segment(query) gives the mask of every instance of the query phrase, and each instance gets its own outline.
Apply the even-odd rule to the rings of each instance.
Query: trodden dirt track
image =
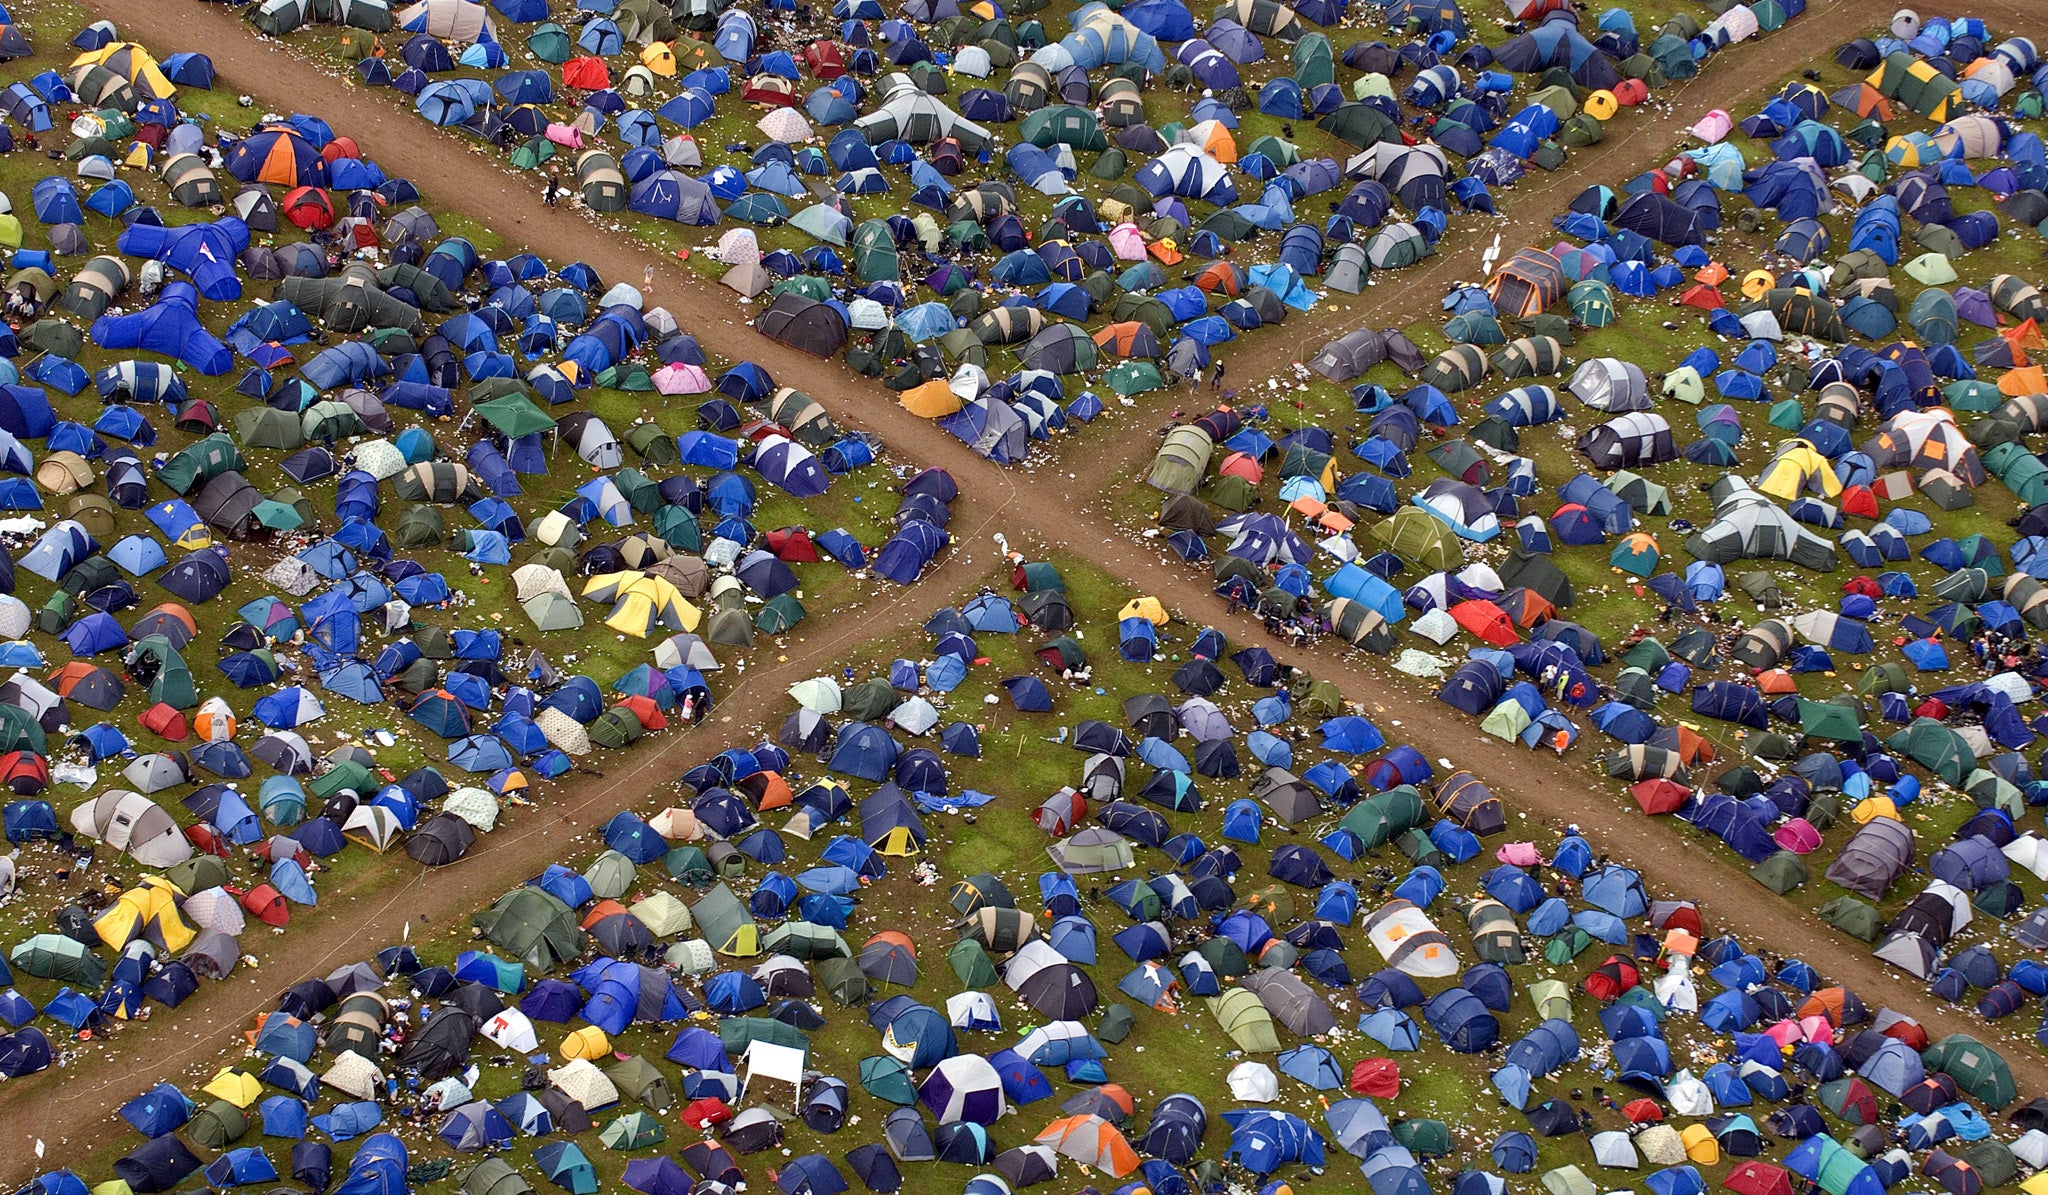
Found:
[[[586,260],[607,277],[633,277],[653,258],[659,275],[653,301],[668,304],[711,352],[761,362],[780,382],[808,391],[844,424],[881,433],[898,459],[946,467],[961,481],[952,548],[912,591],[880,593],[770,662],[724,682],[714,720],[641,751],[600,781],[580,777],[454,865],[363,897],[347,891],[323,894],[322,910],[281,938],[251,945],[266,966],[242,971],[146,1028],[115,1037],[76,1070],[59,1070],[0,1086],[0,1182],[20,1182],[42,1167],[29,1146],[42,1139],[55,1160],[89,1145],[118,1104],[158,1078],[213,1060],[285,984],[363,956],[395,940],[422,913],[439,929],[564,853],[566,840],[668,785],[687,764],[752,737],[757,723],[786,706],[785,687],[819,672],[857,642],[904,631],[991,568],[990,533],[1001,531],[1081,556],[1177,609],[1211,621],[1218,610],[1205,582],[1088,505],[1152,451],[1152,436],[1133,433],[1070,438],[1031,471],[997,468],[930,423],[908,415],[871,381],[753,334],[735,297],[572,210],[542,207],[536,186],[392,104],[300,60],[284,45],[259,38],[227,8],[188,0],[103,0],[91,7],[162,49],[196,47],[211,53],[222,89],[253,95],[259,109],[315,111],[357,139],[396,176],[410,177],[442,208],[461,211],[500,234],[508,251],[531,247],[552,261]],[[1642,869],[1661,892],[1660,876],[1684,875],[1683,894],[1701,902],[1711,926],[1798,953],[1833,980],[1923,1021],[1934,1036],[1957,1031],[1993,1036],[1980,1020],[1929,998],[1924,990],[1800,908],[1755,884],[1740,867],[1671,824],[1641,817],[1587,772],[1501,743],[1435,700],[1420,683],[1380,667],[1269,643],[1276,657],[1338,682],[1402,737],[1480,773],[1512,809],[1547,823],[1578,822],[1601,850]],[[1661,93],[1668,109],[1633,114],[1622,133],[1573,154],[1567,170],[1527,179],[1513,194],[1510,217],[1463,231],[1450,250],[1344,304],[1330,302],[1228,357],[1235,378],[1256,378],[1351,327],[1405,323],[1434,304],[1450,281],[1478,277],[1480,256],[1498,231],[1504,252],[1549,239],[1548,215],[1586,184],[1617,181],[1665,159],[1685,126],[1710,106],[1737,111],[1880,14],[1851,0],[1818,0],[1780,35],[1723,52],[1699,78]],[[2024,1099],[2048,1089],[2048,1063],[2029,1040],[2005,1051]],[[1972,8],[1995,21],[2040,15],[2038,4],[1996,0]],[[1124,419],[1145,427],[1174,397],[1156,394]]]

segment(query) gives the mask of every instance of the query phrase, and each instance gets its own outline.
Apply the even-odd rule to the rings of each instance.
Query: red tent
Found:
[[[777,558],[786,562],[818,562],[819,556],[810,534],[805,527],[797,526],[777,529],[769,532],[767,538],[768,548]]]
[[[1645,814],[1652,816],[1676,812],[1690,796],[1690,789],[1670,779],[1650,778],[1631,785],[1630,792]]]
[[[1663,1122],[1665,1116],[1663,1108],[1650,1098],[1638,1098],[1624,1106],[1623,1113],[1633,1125]]]
[[[1793,1195],[1793,1188],[1789,1174],[1785,1169],[1767,1162],[1751,1159],[1738,1161],[1723,1180],[1721,1186],[1740,1195]]]
[[[1400,1088],[1400,1075],[1398,1066],[1393,1060],[1384,1058],[1366,1058],[1356,1064],[1352,1073],[1350,1086],[1352,1090],[1368,1097],[1383,1099],[1392,1099],[1398,1096]]]
[[[1519,642],[1513,623],[1493,601],[1482,599],[1472,599],[1457,603],[1449,612],[1459,626],[1479,639],[1498,647],[1506,647]]]
[[[190,731],[185,717],[181,712],[165,703],[160,702],[145,711],[139,720],[143,728],[162,738],[173,741],[182,741],[189,737]]]
[[[1584,982],[1585,990],[1596,999],[1604,1002],[1614,999],[1639,985],[1640,973],[1635,963],[1619,954],[1611,955],[1590,974]]]
[[[241,903],[250,914],[266,924],[276,927],[283,927],[290,920],[286,899],[270,884],[264,882],[242,895]]]
[[[564,85],[570,88],[591,91],[608,89],[611,85],[608,67],[601,59],[587,56],[572,59],[563,64],[562,72]]]
[[[837,42],[826,40],[817,40],[805,47],[800,56],[805,69],[820,80],[829,81],[845,75],[847,71],[843,50]]]
[[[1875,494],[1868,486],[1858,484],[1845,487],[1838,500],[1843,514],[1874,519],[1881,517]]]
[[[324,230],[332,227],[337,216],[331,199],[325,189],[311,186],[302,186],[287,193],[280,204],[280,211],[295,225],[307,231]]]
[[[45,790],[49,784],[49,777],[46,763],[42,756],[30,751],[14,751],[0,756],[0,782],[17,795],[32,796]]]
[[[1846,594],[1865,596],[1873,600],[1882,598],[1882,590],[1872,578],[1859,574],[1843,584],[1842,591]]]
[[[1685,305],[1708,310],[1721,309],[1725,308],[1725,302],[1718,288],[1702,283],[1696,283],[1685,291],[1679,301]]]

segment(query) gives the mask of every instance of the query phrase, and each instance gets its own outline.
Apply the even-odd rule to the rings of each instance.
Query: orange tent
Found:
[[[2048,373],[2039,365],[2030,365],[2005,371],[2000,377],[1997,385],[2000,392],[2010,397],[2019,397],[2048,391]]]
[[[1792,694],[1797,694],[1797,686],[1791,674],[1782,668],[1775,668],[1758,673],[1756,683],[1761,693],[1772,696]]]
[[[593,903],[579,925],[581,929],[588,930],[607,917],[617,914],[629,914],[629,910],[616,899],[606,899]]]
[[[1196,287],[1206,292],[1236,297],[1243,287],[1243,274],[1238,268],[1227,262],[1218,261],[1213,263],[1196,273],[1192,281]]]
[[[1681,304],[1706,310],[1722,309],[1726,306],[1723,297],[1718,289],[1705,283],[1698,283],[1687,289],[1678,300]]]
[[[1148,252],[1163,265],[1177,265],[1183,260],[1183,256],[1171,239],[1164,239],[1151,242],[1148,246]]]
[[[757,810],[766,811],[787,807],[793,803],[793,795],[787,781],[776,771],[762,771],[746,777],[732,785],[733,790],[749,798]]]
[[[1670,779],[1650,778],[1631,785],[1630,792],[1645,814],[1652,816],[1675,812],[1690,797],[1690,789]]]
[[[1150,326],[1140,321],[1131,320],[1108,324],[1095,334],[1093,339],[1098,348],[1123,357],[1157,357],[1160,349],[1158,338]]]
[[[160,702],[145,711],[139,720],[143,728],[160,737],[173,741],[182,741],[189,737],[190,729],[185,717],[181,712],[165,703]]]
[[[1881,123],[1889,123],[1893,114],[1891,104],[1878,89],[1865,82],[1861,82],[1830,97],[1835,106],[1847,108],[1859,117],[1874,118]]]
[[[913,414],[928,419],[935,419],[958,412],[962,407],[961,400],[944,379],[935,379],[903,392],[900,397],[901,405]]]
[[[2000,334],[2014,348],[2016,355],[2022,350],[2048,348],[2048,342],[2045,343],[2036,319],[2030,317],[2024,321],[2010,328],[2002,330]]]
[[[1036,1137],[1036,1143],[1045,1146],[1084,1165],[1105,1171],[1116,1179],[1136,1170],[1140,1163],[1137,1155],[1114,1124],[1099,1115],[1086,1114],[1057,1119]]]
[[[644,730],[653,731],[665,729],[667,725],[666,715],[654,700],[644,695],[629,695],[622,698],[619,704],[630,710],[640,722]]]
[[[1677,752],[1682,762],[1688,766],[1693,766],[1715,759],[1715,751],[1711,740],[1691,729],[1681,725],[1678,729],[1678,747]]]
[[[1717,287],[1731,277],[1730,271],[1723,265],[1717,261],[1711,261],[1706,265],[1700,268],[1694,275],[1696,281],[1709,285]]]

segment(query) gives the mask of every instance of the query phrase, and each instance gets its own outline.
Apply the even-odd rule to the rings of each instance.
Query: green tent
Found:
[[[715,951],[734,956],[753,956],[760,952],[757,926],[747,906],[722,882],[713,887],[691,908],[692,916],[703,935]]]
[[[1419,507],[1409,506],[1371,528],[1370,537],[1402,558],[1420,566],[1425,572],[1450,571],[1463,565],[1463,552],[1449,527]]]
[[[174,454],[158,472],[157,477],[177,494],[186,495],[208,480],[223,473],[246,470],[247,463],[230,437],[225,432],[214,432]]]
[[[1243,988],[1234,987],[1207,1001],[1212,1014],[1238,1047],[1247,1053],[1273,1053],[1281,1048],[1272,1016],[1255,993]]]
[[[1606,283],[1593,279],[1588,279],[1575,284],[1567,294],[1567,303],[1575,318],[1588,327],[1602,328],[1613,324],[1617,318],[1612,288]]]
[[[880,1055],[863,1058],[859,1064],[859,1082],[868,1093],[886,1102],[907,1107],[917,1102],[917,1086],[906,1064],[892,1056]]]
[[[534,1188],[502,1158],[486,1158],[465,1173],[459,1184],[462,1195],[534,1195]]]
[[[1554,966],[1561,966],[1569,963],[1592,944],[1593,940],[1587,931],[1577,926],[1572,926],[1546,942],[1543,954],[1546,961]]]
[[[996,973],[993,963],[984,947],[977,941],[967,937],[957,943],[947,951],[948,961],[964,989],[977,989],[987,987],[995,981]]]
[[[1359,802],[1341,819],[1340,828],[1351,831],[1361,839],[1367,849],[1374,849],[1388,842],[1407,830],[1421,824],[1425,817],[1424,804],[1417,790],[1411,786],[1402,785]]]
[[[1867,943],[1875,943],[1882,935],[1885,922],[1881,914],[1873,905],[1851,896],[1843,896],[1820,906],[1816,913],[1831,926]]]
[[[1914,720],[1887,740],[1887,748],[1912,759],[1950,785],[1960,785],[1964,776],[1974,767],[1974,753],[1966,740],[1951,728],[1930,718],[1922,717]]]
[[[794,628],[805,616],[805,609],[793,594],[785,593],[768,600],[756,616],[755,623],[757,630],[764,634],[775,635],[785,634]]]
[[[664,856],[664,866],[670,877],[693,887],[700,887],[710,884],[715,876],[702,849],[692,844],[686,844],[672,849]]]
[[[1810,877],[1808,870],[1798,855],[1788,850],[1779,850],[1751,868],[1750,873],[1753,878],[1779,895],[1787,895],[1807,882]]]
[[[665,1141],[665,1133],[659,1121],[649,1113],[636,1111],[624,1114],[605,1124],[599,1138],[607,1148],[618,1151],[628,1151],[650,1148]]]
[[[541,971],[577,957],[583,945],[577,913],[558,898],[538,887],[522,886],[500,898],[489,909],[472,916],[471,922],[489,942]]]
[[[1427,1158],[1443,1157],[1450,1152],[1452,1142],[1449,1128],[1443,1121],[1435,1119],[1398,1120],[1393,1126],[1392,1133],[1397,1142],[1414,1154]]]
[[[248,1116],[243,1110],[227,1100],[215,1100],[199,1111],[185,1127],[186,1134],[194,1143],[211,1150],[222,1150],[244,1137],[249,1129]]]
[[[1948,1074],[1962,1092],[1995,1110],[2009,1104],[2016,1096],[2016,1090],[2009,1066],[2000,1053],[1968,1034],[1953,1034],[1936,1042],[1922,1053],[1922,1061],[1928,1070]]]
[[[872,995],[872,986],[868,978],[859,968],[858,959],[851,957],[839,957],[820,960],[817,969],[818,985],[843,1007],[855,1007],[865,1004]]]
[[[189,668],[182,656],[164,635],[150,635],[138,640],[123,657],[131,665],[146,659],[153,662],[155,671],[148,688],[148,695],[153,702],[161,702],[178,709],[192,708],[198,704],[195,685]]]
[[[1157,366],[1152,361],[1132,359],[1122,362],[1108,371],[1104,378],[1104,383],[1118,394],[1126,397],[1162,389],[1164,382]]]
[[[1553,1195],[1597,1195],[1599,1189],[1577,1164],[1571,1164],[1546,1172],[1541,1179],[1543,1187]]]
[[[521,393],[492,399],[473,408],[475,414],[505,436],[515,439],[527,435],[553,430],[556,422]]]
[[[748,1046],[755,1041],[762,1041],[808,1052],[810,1042],[808,1035],[793,1025],[768,1017],[729,1017],[719,1023],[718,1032],[729,1056],[737,1057],[745,1053]]]
[[[81,943],[62,934],[43,933],[33,936],[16,946],[9,955],[13,969],[35,977],[69,983],[85,988],[97,989],[105,978],[106,963]]]
[[[1802,732],[1810,737],[1824,738],[1840,742],[1861,743],[1862,731],[1856,710],[1847,706],[1802,698],[1798,701]]]
[[[1018,139],[1046,149],[1056,144],[1064,144],[1078,151],[1101,151],[1107,149],[1108,143],[1094,114],[1087,109],[1072,105],[1052,105],[1026,115],[1018,126]]]
[[[800,959],[815,960],[853,957],[853,951],[840,934],[828,926],[808,921],[786,921],[771,930],[762,940],[762,952],[787,954]],[[735,852],[743,863],[746,857]]]

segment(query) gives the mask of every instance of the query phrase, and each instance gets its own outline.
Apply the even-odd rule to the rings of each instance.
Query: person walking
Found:
[[[650,263],[644,267],[642,292],[643,297],[651,296],[654,283],[655,267]]]
[[[544,189],[544,204],[549,207],[556,207],[561,188],[559,170],[550,173],[546,181]]]
[[[1211,378],[1211,390],[1215,391],[1221,389],[1225,371],[1224,363],[1219,359],[1213,363],[1213,370]]]

